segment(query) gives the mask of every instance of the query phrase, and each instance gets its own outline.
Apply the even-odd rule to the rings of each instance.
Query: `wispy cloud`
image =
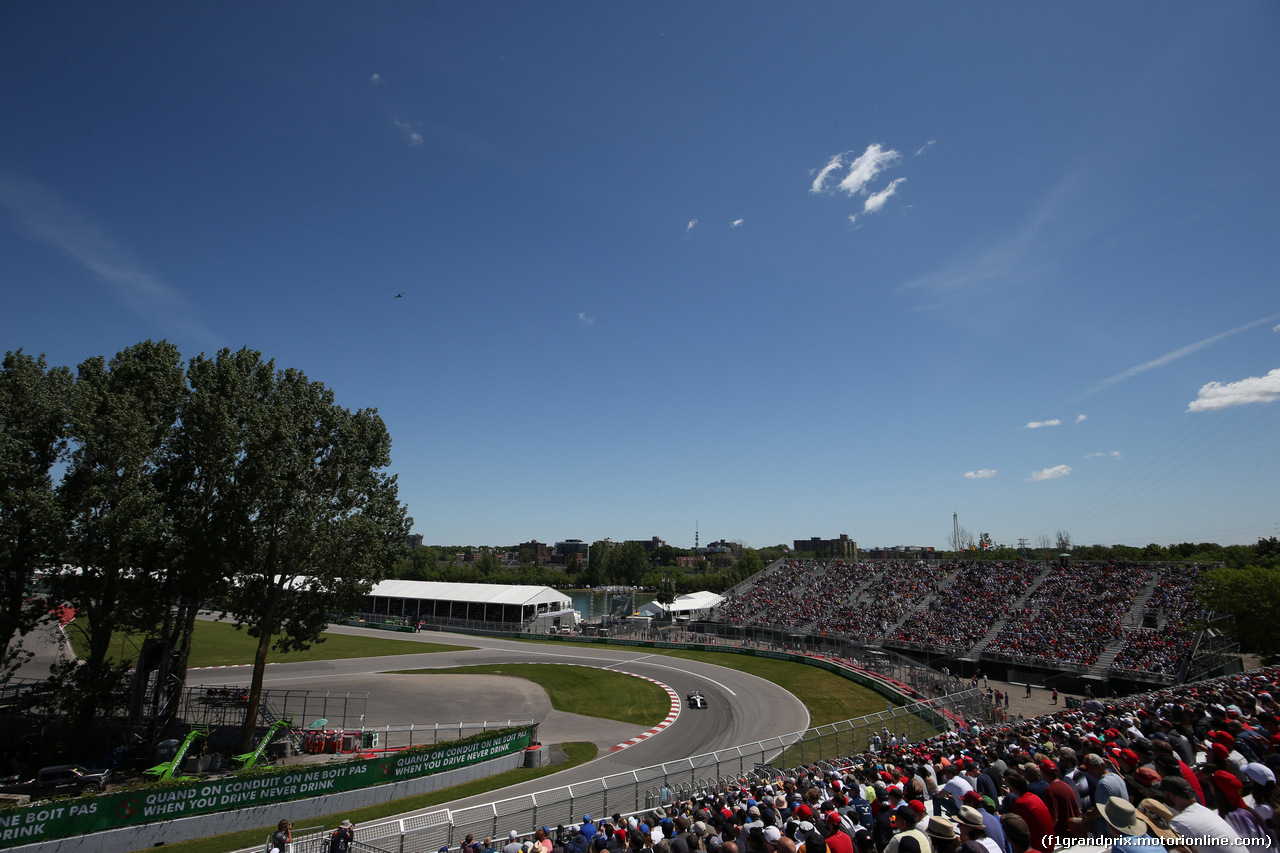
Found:
[[[1272,329],[1273,332],[1280,332],[1280,324],[1275,325]]]
[[[836,154],[817,174],[811,185],[811,193],[842,191],[851,196],[867,192],[866,187],[876,176],[899,160],[901,155],[897,150],[883,148],[879,143],[873,143],[860,155],[850,161],[851,151]],[[846,168],[847,172],[835,185],[828,185],[828,179]]]
[[[1162,367],[1197,352],[1233,335],[1276,320],[1280,314],[1273,314],[1220,333],[1172,351],[1150,361],[1134,366],[1106,379],[1083,393],[1081,397],[1092,395],[1149,370]],[[1191,409],[1188,411],[1196,411],[1205,409]],[[1201,389],[1202,396],[1205,389]]]
[[[191,335],[207,346],[217,343],[218,337],[195,318],[193,308],[181,292],[150,271],[96,221],[89,215],[76,209],[53,191],[34,181],[0,172],[0,205],[6,208],[16,217],[20,231],[67,254],[111,287],[112,291],[138,313],[175,330]]]
[[[906,180],[906,178],[897,178],[890,183],[886,188],[869,196],[864,203],[863,213],[872,213],[879,212],[884,206],[888,199],[894,195],[898,186]]]
[[[686,230],[686,236],[697,226],[698,222],[698,218],[693,218],[687,223]]]
[[[424,140],[421,134],[412,123],[396,119],[393,119],[393,124],[398,128],[405,132],[410,146],[415,146],[422,145]]]
[[[369,77],[370,82],[375,85],[379,85],[384,82],[379,73],[374,73]]]
[[[1049,244],[1046,226],[1056,218],[1074,191],[1076,175],[1069,175],[1044,196],[1018,229],[1001,239],[977,248],[973,254],[950,263],[935,271],[909,280],[895,287],[894,292],[900,295],[919,291],[936,297],[935,304],[923,307],[935,308],[953,304],[956,300],[974,294],[984,293],[1010,284],[1034,279],[1038,272],[1051,262],[1057,247]],[[1063,229],[1052,229],[1053,238],[1061,244]]]
[[[1070,466],[1063,464],[1032,472],[1028,479],[1032,482],[1038,482],[1063,477],[1069,475],[1072,471]]]
[[[930,147],[936,143],[936,140],[930,140],[918,149],[915,153],[916,156],[920,156],[922,154]]]
[[[1081,423],[1087,419],[1087,414],[1080,414],[1076,416],[1075,423]]]
[[[1112,451],[1108,452],[1099,452],[1089,453],[1084,456],[1085,459],[1102,458],[1109,458],[1118,460],[1123,458],[1119,451]]]
[[[1250,377],[1231,383],[1210,382],[1201,387],[1197,399],[1191,402],[1187,412],[1211,411],[1244,404],[1272,402],[1280,398],[1280,367],[1260,377]]]
[[[739,218],[730,223],[730,228],[739,228],[745,223],[745,219]]]
[[[997,474],[997,470],[985,468],[967,472],[963,476],[969,479],[983,479],[995,477]]]
[[[1061,425],[1061,419],[1049,419],[1051,420],[1029,422],[1019,429],[1037,429],[1047,427],[1053,427]]]
[[[588,316],[585,313],[581,312],[576,316],[580,325],[593,326],[596,322],[596,318]]]

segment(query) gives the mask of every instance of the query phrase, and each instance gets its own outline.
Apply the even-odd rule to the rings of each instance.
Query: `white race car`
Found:
[[[693,709],[703,709],[708,708],[707,701],[700,691],[694,690],[689,693],[687,697],[689,707]]]

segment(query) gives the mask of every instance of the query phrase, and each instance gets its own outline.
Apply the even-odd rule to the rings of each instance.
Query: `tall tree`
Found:
[[[63,452],[72,378],[67,368],[48,368],[43,356],[36,358],[19,351],[6,353],[0,371],[0,684],[26,658],[21,649],[21,636],[34,628],[45,610],[29,593],[37,572],[50,566],[59,558],[63,545],[63,517],[55,495],[52,471]]]
[[[349,411],[335,404],[332,391],[296,370],[278,371],[258,387],[245,415],[245,439],[237,462],[235,500],[228,510],[225,544],[232,573],[222,607],[258,641],[243,737],[245,749],[252,745],[268,651],[302,649],[317,641],[331,614],[354,611],[374,582],[388,576],[404,558],[409,521],[398,499],[395,477],[382,472],[390,462],[390,438],[380,417],[372,410]]]
[[[167,701],[179,696],[184,684],[197,614],[202,604],[222,596],[232,570],[225,545],[229,526],[238,506],[237,469],[246,445],[249,412],[262,389],[270,387],[274,370],[256,351],[223,349],[212,359],[202,354],[190,360],[186,369],[187,391],[181,403],[179,421],[166,446],[159,476],[172,525],[162,573],[157,579],[157,597],[164,601],[163,620],[157,629],[164,655],[156,710],[161,718],[161,728],[176,718],[177,702]]]
[[[120,352],[108,362],[97,356],[81,364],[72,390],[69,435],[71,443],[70,463],[58,491],[68,523],[67,559],[73,567],[55,576],[54,590],[85,616],[88,654],[83,666],[72,671],[76,709],[73,730],[87,739],[91,720],[115,684],[116,672],[106,661],[113,633],[118,628],[149,630],[162,619],[162,601],[155,595],[153,579],[162,573],[162,552],[170,522],[155,478],[161,451],[173,428],[185,385],[180,355],[172,343],[146,341]]]

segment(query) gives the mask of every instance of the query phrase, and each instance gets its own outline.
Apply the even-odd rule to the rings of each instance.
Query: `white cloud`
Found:
[[[1109,458],[1118,460],[1123,458],[1119,451],[1112,451],[1108,452],[1096,452],[1087,454],[1083,457],[1086,459],[1099,458]]]
[[[1072,471],[1071,466],[1063,465],[1059,465],[1033,472],[1029,478],[1029,481],[1036,482],[1058,478],[1069,475]]]
[[[1272,329],[1273,332],[1280,332],[1280,324],[1275,325]]]
[[[995,469],[989,469],[985,468],[974,471],[966,472],[963,477],[970,479],[984,479],[994,477],[998,474]]]
[[[686,234],[692,231],[694,227],[698,224],[698,219],[694,218],[689,221],[686,228]]]
[[[850,196],[867,193],[866,186],[881,172],[899,160],[901,156],[898,151],[891,149],[886,150],[878,143],[873,143],[860,155],[851,161],[846,158],[853,152],[844,152],[833,156],[826,166],[819,171],[811,185],[811,193],[832,192],[840,189]],[[832,174],[847,167],[849,172],[833,187],[829,187],[827,183]]]
[[[1029,422],[1024,426],[1019,429],[1037,429],[1045,427],[1052,427],[1061,425],[1061,419],[1049,419],[1051,420]]]
[[[384,82],[378,73],[373,73],[369,79],[371,83],[375,85],[379,85]]]
[[[851,224],[856,224],[857,218],[857,214],[849,214],[848,218]]]
[[[405,132],[408,138],[410,146],[417,146],[423,144],[423,137],[414,127],[411,123],[398,120],[393,120],[393,124]]]
[[[1226,338],[1268,322],[1280,318],[1280,314],[1274,314],[1234,328],[1170,352],[1160,357],[1128,369],[1107,379],[1085,392],[1082,396],[1087,396],[1099,392],[1134,376],[1152,369],[1164,366],[1194,353]],[[1192,409],[1188,411],[1201,410],[1202,409]],[[1201,394],[1205,393],[1203,388]]]
[[[577,319],[580,324],[590,326],[596,324],[596,318],[585,315],[585,313],[581,312],[577,315]]]
[[[34,181],[0,172],[0,207],[8,208],[17,217],[20,229],[28,235],[65,253],[111,287],[115,293],[141,315],[195,337],[208,344],[216,344],[218,337],[194,317],[194,310],[182,293],[151,272],[93,218],[79,211],[52,191]]]
[[[907,178],[897,178],[890,183],[886,188],[869,196],[866,200],[864,206],[863,213],[871,213],[878,212],[882,209],[889,198],[895,194],[897,187]]]
[[[745,220],[740,218],[733,221],[730,226],[732,228],[736,228],[740,227],[744,224]]]
[[[824,191],[824,185],[827,177],[835,170],[843,167],[843,160],[844,154],[838,154],[833,156],[826,166],[821,169],[816,176],[811,186],[810,192],[816,194]]]
[[[1231,383],[1210,382],[1201,387],[1197,399],[1190,403],[1188,412],[1210,411],[1245,404],[1270,402],[1280,399],[1280,367],[1260,377],[1250,377]]]
[[[916,156],[919,156],[924,153],[924,151],[936,143],[936,140],[930,140],[918,149],[915,153]]]
[[[1083,414],[1078,414],[1075,420],[1075,423],[1081,423],[1087,419],[1087,415]]]

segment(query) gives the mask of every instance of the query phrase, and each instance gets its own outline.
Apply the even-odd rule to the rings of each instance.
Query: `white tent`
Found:
[[[661,618],[665,615],[673,619],[701,618],[707,616],[709,611],[723,600],[723,596],[707,591],[701,591],[679,596],[668,606],[655,601],[644,604],[638,611],[640,615]]]
[[[572,601],[567,595],[545,586],[431,582],[400,580],[390,580],[377,583],[365,598],[364,612],[376,615],[400,616],[412,621],[423,619],[448,619],[515,624],[522,624],[540,614],[572,609]]]

